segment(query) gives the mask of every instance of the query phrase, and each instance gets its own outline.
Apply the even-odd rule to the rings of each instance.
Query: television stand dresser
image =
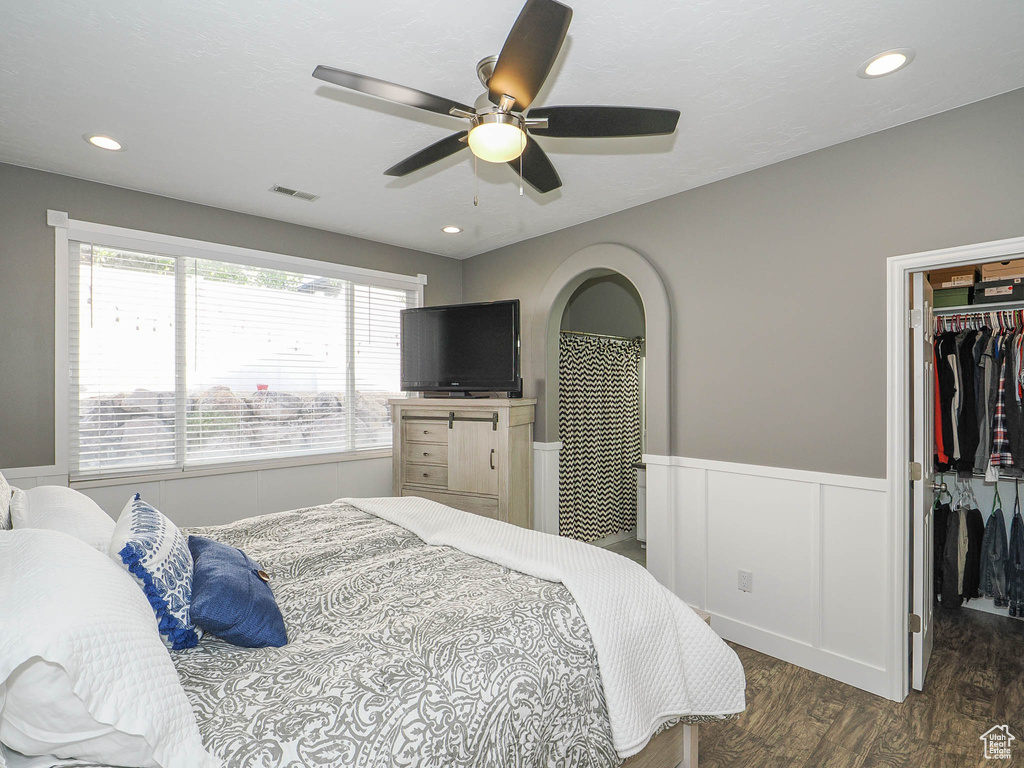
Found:
[[[417,496],[470,512],[528,528],[533,528],[533,480],[532,473],[533,431],[536,399],[409,398],[391,400],[393,427],[393,495],[398,496]]]

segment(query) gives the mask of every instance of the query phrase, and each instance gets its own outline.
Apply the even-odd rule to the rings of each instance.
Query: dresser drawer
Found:
[[[448,459],[448,443],[423,443],[407,442],[402,445],[402,458],[404,463],[434,464],[447,465]]]
[[[438,486],[446,488],[448,483],[448,471],[447,466],[405,463],[403,473],[403,482],[408,484]]]
[[[449,493],[431,491],[408,487],[402,487],[402,496],[414,496],[435,501],[442,504],[493,519],[498,519],[498,499],[493,497],[467,496]]]
[[[408,419],[402,421],[403,437],[403,442],[420,442],[441,443],[448,444],[448,421],[433,421]]]

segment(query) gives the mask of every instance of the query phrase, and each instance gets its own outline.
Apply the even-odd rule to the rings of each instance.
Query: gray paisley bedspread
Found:
[[[621,765],[613,745],[596,657],[588,629],[573,598],[561,584],[543,581],[446,547],[428,546],[411,532],[337,501],[330,505],[263,516],[221,526],[188,530],[241,548],[265,567],[285,619],[290,644],[280,649],[243,650],[207,635],[194,650],[171,653],[207,746],[229,768],[319,768],[347,766],[445,767],[474,766],[576,766],[598,768]]]

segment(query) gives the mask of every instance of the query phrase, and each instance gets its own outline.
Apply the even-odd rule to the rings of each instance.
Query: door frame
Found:
[[[911,435],[909,428],[910,356],[909,331],[910,294],[909,277],[911,273],[941,267],[948,267],[1003,260],[1007,257],[1024,253],[1024,236],[891,257],[887,259],[886,312],[887,340],[887,376],[886,389],[888,510],[889,520],[887,547],[890,553],[890,565],[887,582],[892,585],[887,606],[890,628],[887,640],[887,655],[890,671],[890,698],[899,701],[905,700],[910,688],[910,657],[909,616],[911,609],[909,588],[910,540],[909,516]]]

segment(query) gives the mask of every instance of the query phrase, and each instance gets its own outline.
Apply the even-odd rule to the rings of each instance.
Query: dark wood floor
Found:
[[[963,609],[953,612],[936,611],[936,641],[924,692],[914,692],[902,703],[891,702],[751,650],[733,645],[744,664],[747,678],[747,710],[735,721],[700,726],[700,768],[774,768],[784,766],[815,768],[895,768],[958,768],[962,766],[1024,766],[1024,622]],[[1017,741],[1012,742],[1014,755],[1012,760],[984,760],[981,735],[994,725],[1007,724]]]

